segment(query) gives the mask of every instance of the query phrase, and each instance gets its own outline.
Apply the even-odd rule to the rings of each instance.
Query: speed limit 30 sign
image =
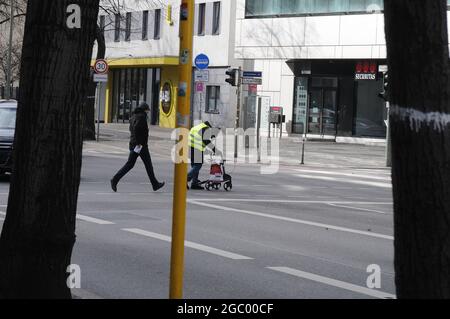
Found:
[[[94,67],[94,70],[96,74],[107,74],[108,72],[108,65],[107,61],[103,59],[98,59],[100,60],[96,60]]]

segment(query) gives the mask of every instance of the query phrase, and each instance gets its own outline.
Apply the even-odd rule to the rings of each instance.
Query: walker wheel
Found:
[[[205,185],[206,190],[210,191],[211,189],[211,183],[209,182],[208,181]]]
[[[232,184],[228,182],[224,184],[224,187],[225,191],[229,192],[230,191],[232,190]]]

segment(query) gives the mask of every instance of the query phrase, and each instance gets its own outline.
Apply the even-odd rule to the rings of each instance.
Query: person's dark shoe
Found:
[[[116,183],[112,180],[109,182],[111,183],[111,187],[114,192],[117,192],[117,183]]]
[[[155,192],[164,187],[165,186],[165,182],[163,182],[159,183],[156,187],[154,185],[153,189]]]
[[[191,185],[191,189],[194,190],[204,190],[204,187],[198,184],[194,184],[196,185]]]

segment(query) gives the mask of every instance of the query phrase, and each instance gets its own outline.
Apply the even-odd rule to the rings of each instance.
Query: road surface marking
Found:
[[[95,218],[90,217],[88,216],[77,214],[77,219],[84,221],[93,223],[101,225],[111,225],[115,224],[115,223],[108,221]]]
[[[5,219],[2,217],[0,217],[0,221],[4,221]]]
[[[353,204],[364,205],[393,205],[393,202],[373,202],[351,201],[327,201],[301,200],[267,199],[259,199],[231,198],[227,199],[221,198],[215,198],[212,200],[211,199],[199,198],[194,201],[202,202],[206,201],[207,202],[212,202],[210,201],[219,202],[245,202],[278,203],[288,203],[311,204],[338,204],[349,205]]]
[[[6,213],[2,211],[0,211],[0,215],[6,216]]]
[[[242,255],[236,254],[222,250],[203,245],[187,241],[185,241],[185,246],[191,248],[224,257],[229,258],[235,260],[251,260],[254,258],[247,257]],[[171,237],[160,234],[155,233],[146,231],[139,229],[123,229],[121,230],[144,236],[164,241],[171,242]]]
[[[332,177],[321,176],[317,176],[301,174],[296,174],[293,176],[301,177],[299,178],[312,179],[330,181],[344,183],[349,183],[361,185],[371,186],[383,188],[392,188],[392,185],[389,183],[383,183],[366,181],[349,179],[343,179],[345,178],[340,179]]]
[[[207,207],[221,210],[225,211],[241,213],[251,215],[263,217],[280,220],[316,227],[335,230],[338,231],[357,234],[372,237],[391,240],[395,239],[392,236],[376,233],[366,231],[362,231],[348,228],[320,223],[310,221],[291,218],[280,216],[263,213],[252,211],[238,209],[222,206],[205,203],[200,202],[195,200],[188,200],[188,202],[195,205]]]
[[[382,211],[374,210],[370,209],[360,208],[349,206],[334,204],[327,204],[334,207],[347,208],[355,210],[363,211],[372,212],[380,214],[388,215],[390,214]]]
[[[377,290],[364,287],[341,281],[337,280],[298,270],[292,268],[284,267],[266,267],[268,269],[284,273],[298,277],[310,280],[343,289],[377,298],[384,299],[394,299],[397,297],[395,295],[384,292]]]
[[[378,180],[386,181],[390,182],[391,178],[386,176],[382,177],[383,176],[376,176],[361,174],[357,174],[338,172],[323,171],[315,170],[308,170],[296,169],[297,172],[304,173],[320,174],[329,175],[341,176],[350,177],[362,178]]]

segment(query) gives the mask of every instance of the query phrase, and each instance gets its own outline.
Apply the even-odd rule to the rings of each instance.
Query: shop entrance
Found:
[[[336,136],[337,112],[337,96],[338,78],[312,78],[310,94],[308,131],[312,134]]]

